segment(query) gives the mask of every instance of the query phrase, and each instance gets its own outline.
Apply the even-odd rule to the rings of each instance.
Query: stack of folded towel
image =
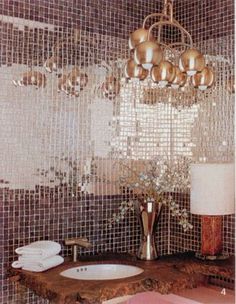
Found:
[[[46,270],[57,266],[64,262],[64,259],[57,254],[61,251],[61,246],[59,243],[51,241],[37,241],[22,247],[17,248],[15,251],[18,255],[18,260],[12,263],[12,268],[21,268],[25,270],[36,272],[41,272]]]

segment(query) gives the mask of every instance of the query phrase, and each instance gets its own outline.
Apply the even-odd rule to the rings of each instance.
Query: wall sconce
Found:
[[[208,259],[220,259],[227,258],[226,256],[222,256],[222,216],[232,214],[234,213],[234,199],[235,201],[234,192],[235,183],[234,176],[234,164],[230,163],[216,163],[214,164],[206,163],[200,164],[191,164],[191,190],[190,211],[191,213],[201,215],[201,258]]]

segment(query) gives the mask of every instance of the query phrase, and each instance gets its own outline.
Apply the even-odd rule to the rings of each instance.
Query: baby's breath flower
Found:
[[[144,172],[138,172],[137,168],[132,168],[128,166],[123,166],[126,170],[123,176],[120,177],[119,181],[122,187],[132,189],[133,193],[140,197],[145,197],[144,202],[155,202],[158,204],[164,205],[169,208],[171,216],[178,218],[178,222],[182,226],[184,231],[194,228],[188,221],[188,213],[186,208],[180,209],[179,204],[174,201],[171,195],[166,196],[167,193],[174,191],[177,189],[189,189],[189,166],[190,162],[186,157],[182,157],[176,160],[171,164],[164,160],[158,159],[154,159],[149,162],[146,167],[148,169]],[[126,201],[122,201],[118,209],[118,213],[113,213],[112,219],[108,220],[110,227],[113,223],[118,222],[123,219],[128,212],[133,212],[136,201],[131,199]]]

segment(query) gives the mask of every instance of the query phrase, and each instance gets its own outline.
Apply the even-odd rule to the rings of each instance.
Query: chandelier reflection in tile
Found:
[[[149,75],[154,83],[157,83],[160,88],[169,87],[176,89],[183,87],[190,82],[193,87],[201,90],[205,90],[213,85],[214,79],[214,74],[211,68],[207,66],[203,55],[197,49],[193,48],[193,41],[191,36],[187,30],[181,26],[179,22],[173,18],[173,5],[172,0],[164,0],[164,7],[162,13],[153,13],[149,15],[144,19],[142,27],[136,30],[130,35],[129,42],[129,47],[131,51],[131,57],[127,62],[125,68],[125,74],[127,79],[135,78],[143,81]],[[164,26],[171,26],[176,28],[180,31],[181,37],[181,41],[177,41],[173,43],[164,43],[161,39],[161,32]],[[160,21],[153,23],[147,30],[146,26],[147,20],[152,17],[158,17]],[[153,32],[155,27],[157,30],[157,38],[154,37]],[[184,49],[185,50],[181,53],[180,49]]]

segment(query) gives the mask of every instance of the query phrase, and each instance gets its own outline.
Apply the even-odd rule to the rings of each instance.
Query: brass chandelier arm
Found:
[[[157,83],[163,88],[167,86],[175,89],[183,87],[186,83],[187,79],[191,79],[193,85],[201,90],[205,90],[213,85],[214,75],[211,69],[206,66],[205,58],[201,52],[193,47],[193,40],[191,35],[173,16],[173,0],[164,0],[164,8],[161,13],[153,13],[145,17],[142,27],[133,32],[130,36],[129,41],[129,47],[134,53],[134,59],[129,59],[126,66],[126,73],[128,78],[137,78],[142,81],[149,74],[153,82]],[[162,40],[162,32],[164,26],[171,26],[178,29],[177,38],[176,40],[171,39],[170,42]],[[152,17],[158,17],[156,21],[152,22],[149,28],[146,26],[147,20]],[[157,33],[157,37],[154,37],[152,32],[155,27]]]
[[[143,22],[143,23],[142,27],[145,28],[146,23],[149,18],[154,17],[164,17],[168,19],[170,19],[170,21],[173,21],[173,7],[172,2],[169,1],[171,0],[164,0],[164,6],[162,12],[163,13],[154,13],[150,14],[147,16],[145,18]],[[168,14],[168,8],[170,12],[170,14]]]
[[[168,21],[160,21],[155,23],[149,28],[148,35],[148,40],[150,39],[150,35],[152,31],[155,27],[159,27],[163,25],[171,25],[179,29],[181,31],[179,32],[185,33],[188,37],[190,42],[189,44],[192,48],[193,44],[193,41],[191,36],[188,32],[187,30],[186,30],[180,25],[174,22]],[[160,42],[159,40],[158,42]]]
[[[163,13],[167,19],[167,20],[176,24],[180,26],[181,26],[179,22],[173,18],[173,6],[171,2],[168,1],[170,0],[165,0],[164,9],[163,8]],[[162,26],[161,24],[158,28],[158,40],[160,43],[161,35]],[[184,34],[181,30],[181,40],[183,44],[185,40]],[[160,21],[164,21],[162,16],[160,19]],[[169,10],[169,16],[168,13],[168,8]]]
[[[162,18],[164,17],[169,20],[170,20],[170,16],[166,14],[162,13],[153,13],[145,17],[145,18],[143,22],[142,27],[145,28],[147,20],[152,17],[162,17]]]
[[[183,42],[174,42],[176,43],[171,43],[167,45],[171,48],[172,48],[176,46],[182,46],[191,47],[194,45]]]
[[[174,56],[175,60],[175,64],[178,64],[178,60],[176,59],[179,57],[175,56],[177,54],[178,56],[177,51],[177,50],[171,47],[171,46],[161,42],[159,44],[164,47],[164,51],[169,50]]]
[[[190,45],[186,43],[179,42],[177,43],[167,44],[160,42],[159,43],[162,47],[163,45],[163,51],[166,52],[164,51],[168,50],[172,53],[175,60],[175,64],[178,65],[178,54],[179,56],[178,50],[174,48],[175,45],[179,45],[183,46],[190,47]]]
[[[153,13],[145,17],[145,19],[144,19],[142,27],[145,29],[146,23],[149,18],[154,17],[160,17],[160,21],[163,21],[163,18],[167,18],[169,21],[170,17],[167,15],[166,15],[165,11],[162,13]],[[161,31],[161,25],[158,29],[158,41],[160,41]]]
[[[161,36],[162,26],[159,26],[158,29],[158,41],[162,40],[161,39]],[[163,21],[163,19],[161,16],[160,21]]]
[[[168,1],[167,5],[167,9],[169,9],[170,13],[170,21],[173,22],[174,21],[173,14],[173,7],[172,3]]]
[[[163,21],[163,17],[164,18],[168,19],[165,21],[169,21],[178,26],[182,28],[187,32],[176,19],[173,18],[173,9],[170,16],[166,14],[162,13],[153,13],[145,17],[144,22],[143,20],[142,28],[145,28],[147,20],[152,17],[160,17],[160,21],[157,22]],[[161,24],[158,30],[158,41],[160,41],[160,35],[162,26]],[[181,40],[183,44],[185,40],[183,31],[181,31]]]
[[[181,26],[181,24],[172,16],[162,13],[153,13],[145,17],[144,21],[143,22],[142,27],[145,28],[147,20],[152,17],[160,17],[162,18],[164,17],[168,20],[166,21],[170,21],[178,25]],[[171,20],[172,18],[172,21]]]

